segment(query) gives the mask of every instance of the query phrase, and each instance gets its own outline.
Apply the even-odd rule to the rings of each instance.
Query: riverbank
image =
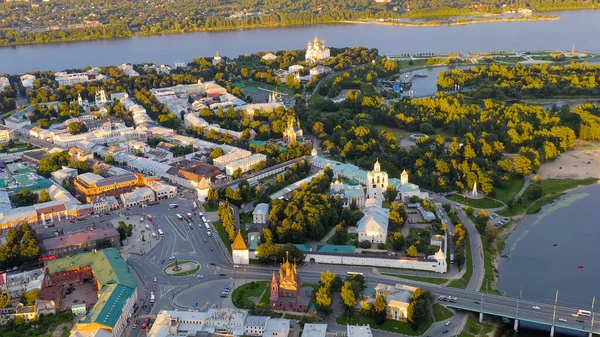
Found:
[[[86,35],[82,38],[74,38],[67,33],[75,33],[79,31],[85,32],[85,29],[72,29],[64,30],[66,33],[62,39],[54,40],[60,37],[55,36],[42,38],[37,38],[28,40],[22,39],[18,42],[8,42],[4,40],[0,40],[0,47],[11,47],[81,42],[111,40],[130,39],[135,36],[149,36],[172,35],[195,33],[204,33],[264,29],[292,28],[296,27],[337,24],[376,24],[396,26],[417,27],[454,26],[466,25],[480,23],[508,22],[531,21],[551,21],[558,20],[561,16],[553,16],[539,15],[518,17],[502,18],[494,18],[499,14],[489,13],[481,13],[478,15],[484,19],[471,19],[459,18],[456,20],[435,20],[424,22],[393,22],[387,21],[381,22],[374,19],[358,20],[325,20],[316,22],[302,23],[282,23],[245,25],[233,27],[217,27],[203,28],[188,30],[169,30],[157,32],[148,32],[134,31],[128,28],[119,34],[115,35],[105,36],[94,34],[90,34]],[[46,32],[34,33],[43,37]],[[453,15],[440,15],[436,17],[447,17]],[[468,16],[478,16],[473,13]]]
[[[487,17],[484,19],[460,19],[456,21],[440,21],[418,22],[400,22],[378,21],[340,21],[340,23],[355,24],[371,24],[392,26],[413,27],[426,27],[449,26],[458,26],[474,24],[487,23],[513,22],[526,21],[555,21],[560,19],[560,16],[532,16],[530,17],[506,18],[499,18]]]

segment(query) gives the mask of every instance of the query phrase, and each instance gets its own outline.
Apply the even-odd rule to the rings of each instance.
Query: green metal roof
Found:
[[[90,265],[101,286],[105,286],[111,284],[118,284],[135,289],[137,285],[137,281],[129,269],[126,263],[121,256],[117,249],[113,248],[109,248],[95,252],[89,252],[77,254],[70,257],[66,257],[54,260],[46,261],[46,266],[50,274],[64,271],[83,266]]]
[[[319,245],[317,248],[317,252],[322,253],[344,253],[351,254],[355,253],[355,248],[354,246],[344,245]]]
[[[113,328],[121,315],[126,302],[132,295],[134,291],[132,288],[120,285],[107,285],[100,290],[100,298],[91,311],[80,323],[95,323],[105,325]]]

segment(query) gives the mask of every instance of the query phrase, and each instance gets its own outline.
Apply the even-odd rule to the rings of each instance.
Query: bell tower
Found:
[[[271,286],[271,290],[270,299],[271,303],[277,302],[279,298],[279,287],[274,271],[272,275]]]

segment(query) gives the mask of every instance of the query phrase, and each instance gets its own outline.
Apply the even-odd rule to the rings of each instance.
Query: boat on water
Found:
[[[411,78],[407,75],[405,75],[401,82],[401,86],[403,89],[405,91],[410,89],[412,85],[412,78]]]

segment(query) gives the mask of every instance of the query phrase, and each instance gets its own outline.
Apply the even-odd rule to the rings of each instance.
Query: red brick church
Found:
[[[302,287],[302,283],[301,278],[298,272],[296,262],[290,263],[288,254],[286,254],[286,258],[280,268],[278,281],[274,272],[273,274],[271,284],[271,292],[270,301],[272,309],[292,311],[307,311],[311,301],[313,293],[313,287]]]

